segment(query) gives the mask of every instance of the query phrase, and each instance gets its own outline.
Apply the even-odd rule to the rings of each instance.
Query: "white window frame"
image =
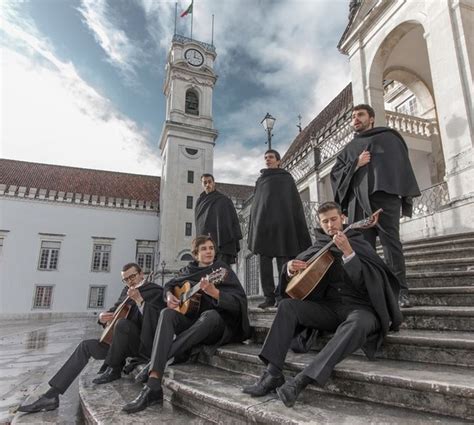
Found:
[[[90,285],[89,288],[89,292],[87,306],[88,309],[96,309],[94,310],[106,308],[105,307],[106,293],[107,285]],[[93,290],[97,290],[97,292],[95,296],[95,305],[91,305]],[[103,301],[102,305],[98,305],[98,301],[100,297],[99,293],[101,289],[102,291],[102,301]]]
[[[156,245],[156,241],[142,240],[136,240],[136,262],[141,268],[144,273],[149,273],[154,269],[155,259]],[[148,259],[150,259],[149,265],[147,265]]]
[[[59,260],[61,248],[62,241],[57,239],[41,239],[40,244],[40,249],[37,269],[41,271],[57,271],[59,268]],[[44,268],[42,267],[43,261],[44,259],[46,263]],[[54,260],[54,267],[51,266]],[[46,252],[46,258],[43,257]],[[53,244],[57,244],[56,248]],[[50,244],[52,246],[46,246]]]
[[[36,284],[34,288],[32,307],[33,310],[51,310],[51,309],[53,305],[54,285],[50,285]],[[50,289],[49,300],[49,305],[42,305],[44,301],[45,295],[44,293],[42,296],[41,305],[36,305],[37,298],[38,294],[38,291],[42,288],[46,288]]]
[[[93,237],[92,251],[91,264],[91,272],[96,273],[109,273],[111,269],[112,257],[112,246],[113,238],[99,238]],[[95,269],[96,259],[96,254],[98,254],[98,267]],[[106,265],[104,268],[104,260],[106,258]],[[101,247],[104,249],[96,249],[96,247]]]

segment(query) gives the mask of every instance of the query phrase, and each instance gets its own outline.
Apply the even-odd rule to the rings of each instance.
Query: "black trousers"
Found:
[[[391,269],[398,279],[402,290],[408,289],[406,281],[406,274],[405,261],[399,232],[400,228],[401,200],[397,195],[393,195],[379,191],[370,196],[370,202],[373,211],[383,207],[383,212],[379,217],[379,221],[378,225],[363,231],[364,238],[375,248],[377,235],[383,248],[385,262]]]
[[[225,327],[225,322],[216,310],[208,310],[204,312],[196,319],[192,319],[170,308],[165,308],[161,312],[156,331],[151,358],[151,365],[149,369],[159,373],[160,378],[162,377],[168,360],[185,354],[192,348],[199,344],[212,344],[218,342],[224,333]]]
[[[265,298],[270,300],[275,299],[275,285],[273,271],[273,257],[269,257],[261,254],[259,255],[260,263],[260,277],[263,291]],[[278,275],[280,276],[283,265],[289,261],[289,257],[275,257],[277,262]]]
[[[259,355],[264,363],[270,363],[282,369],[284,365],[285,359],[296,330],[298,326],[302,326],[335,333],[323,349],[315,355],[314,360],[304,368],[302,373],[316,381],[319,385],[324,386],[336,365],[346,357],[364,345],[368,335],[378,330],[380,326],[375,313],[363,307],[348,306],[291,299],[284,299],[279,303],[276,316]]]
[[[138,326],[130,320],[124,319],[119,319],[115,327],[111,346],[100,342],[96,339],[85,340],[80,343],[69,358],[49,382],[50,386],[56,389],[62,394],[66,391],[75,379],[81,372],[87,364],[90,358],[99,359],[105,359],[105,363],[110,367],[119,368],[123,367],[127,357],[133,357],[138,356],[140,343],[140,330]]]

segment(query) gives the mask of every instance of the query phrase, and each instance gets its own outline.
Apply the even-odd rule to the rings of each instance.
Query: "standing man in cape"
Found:
[[[18,411],[32,413],[57,409],[59,405],[59,396],[65,392],[87,364],[90,358],[99,359],[105,359],[104,365],[107,369],[98,377],[92,381],[96,384],[104,384],[121,378],[121,372],[127,357],[142,357],[144,362],[149,358],[152,350],[153,339],[160,312],[166,305],[163,300],[163,288],[151,282],[146,282],[144,274],[137,263],[128,263],[122,267],[122,280],[125,285],[118,300],[113,307],[99,315],[98,323],[104,326],[113,319],[114,313],[128,295],[130,310],[126,318],[122,318],[117,321],[113,331],[113,337],[111,346],[97,339],[83,340],[69,358],[49,382],[50,389],[33,403],[19,407]]]
[[[216,184],[212,174],[203,174],[201,177],[201,183],[204,190],[200,195],[196,203],[195,210],[195,226],[197,235],[209,235],[216,242],[218,250],[217,251],[216,259],[224,262],[228,265],[234,264],[238,253],[240,249],[240,242],[242,235],[237,214],[233,202],[229,198],[222,193],[216,190]]]
[[[405,263],[399,231],[401,214],[411,218],[412,212],[412,198],[421,195],[408,155],[408,149],[401,135],[396,131],[386,127],[374,127],[375,112],[370,105],[361,104],[353,107],[352,124],[355,134],[354,139],[341,151],[331,172],[331,181],[335,201],[341,205],[342,209],[348,216],[350,222],[354,222],[366,217],[379,208],[383,209],[378,225],[364,232],[364,237],[375,249],[376,237],[378,236],[382,245],[385,260],[399,280],[400,286],[399,302],[401,307],[409,307],[408,288],[406,281]]]
[[[276,316],[259,355],[260,359],[268,366],[255,384],[243,388],[243,392],[256,397],[261,397],[276,389],[278,396],[287,407],[293,406],[300,392],[310,383],[323,387],[326,384],[335,366],[346,357],[361,347],[369,359],[373,359],[385,336],[389,330],[398,330],[402,318],[394,292],[399,291],[399,282],[390,270],[359,232],[352,229],[343,234],[344,218],[339,205],[333,202],[325,202],[317,210],[322,231],[317,233],[315,244],[284,266],[282,271],[281,282],[284,288],[295,273],[306,268],[308,260],[318,251],[332,240],[335,244],[329,249],[334,257],[334,261],[318,285],[304,300],[294,299],[284,299],[279,303]],[[314,359],[296,376],[285,381],[282,371],[286,356],[296,332],[301,328],[333,332],[333,336],[319,352],[314,354]]]
[[[246,295],[237,277],[227,264],[219,260],[215,261],[215,245],[211,237],[202,235],[195,238],[192,243],[192,251],[195,261],[191,262],[183,269],[178,277],[165,284],[164,293],[168,308],[164,309],[161,313],[155,336],[150,364],[144,369],[147,381],[138,397],[123,407],[123,412],[132,413],[146,409],[150,405],[163,403],[162,379],[168,360],[172,358],[182,361],[191,354],[191,350],[199,345],[211,345],[211,350],[206,353],[211,355],[219,346],[231,342],[241,342],[249,337],[250,329],[247,311],[247,300]],[[179,306],[179,300],[174,296],[173,291],[176,287],[180,287],[187,281],[192,282],[196,285],[200,285],[200,303],[198,313],[193,316],[188,316],[175,309]],[[215,284],[209,281],[207,276],[220,268],[226,269],[227,273],[221,282]]]
[[[257,307],[263,308],[273,307],[275,303],[275,286],[273,274],[273,257],[277,260],[278,274],[286,262],[311,245],[311,241],[306,222],[302,202],[293,178],[289,172],[280,168],[281,157],[277,151],[271,149],[264,153],[266,168],[261,170],[261,174],[256,183],[254,197],[251,205],[248,239],[248,249],[255,254],[259,254],[260,264],[260,277],[265,301]]]

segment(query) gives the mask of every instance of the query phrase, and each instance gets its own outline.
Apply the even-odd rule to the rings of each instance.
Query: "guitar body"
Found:
[[[180,304],[175,310],[186,316],[191,317],[198,314],[200,305],[201,294],[197,293],[190,298]],[[189,281],[185,281],[181,287],[175,287],[173,291],[173,295],[181,301],[186,294],[191,290],[192,286]]]
[[[131,305],[123,303],[115,312],[113,319],[109,322],[104,330],[100,339],[100,342],[103,342],[109,345],[112,343],[113,333],[115,326],[119,319],[127,318],[129,313],[131,309]]]
[[[287,287],[286,292],[291,298],[303,300],[314,290],[334,261],[333,255],[327,250],[317,258],[305,269],[301,271],[291,279]]]

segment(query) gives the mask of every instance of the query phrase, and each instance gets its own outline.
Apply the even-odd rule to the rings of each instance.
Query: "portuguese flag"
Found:
[[[188,15],[188,14],[192,14],[193,10],[193,0],[191,3],[186,10],[185,10],[181,13],[180,17],[184,17]]]

